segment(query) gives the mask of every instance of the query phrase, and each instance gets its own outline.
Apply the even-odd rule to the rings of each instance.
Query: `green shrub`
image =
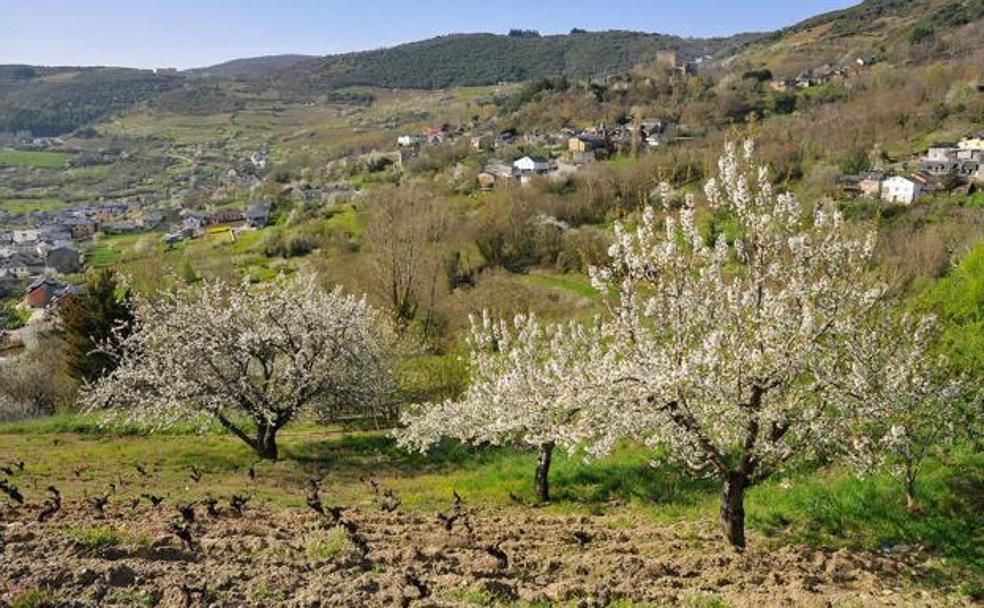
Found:
[[[77,527],[69,528],[66,532],[67,536],[81,545],[83,550],[89,554],[95,554],[110,548],[123,544],[124,540],[123,536],[117,529],[104,525],[89,527]]]
[[[30,318],[31,314],[30,310],[19,310],[12,307],[5,307],[0,303],[0,329],[15,330],[25,326]]]
[[[307,538],[305,544],[305,549],[308,556],[312,561],[319,561],[329,559],[338,553],[348,540],[347,531],[341,527],[336,527],[326,532],[313,535]]]
[[[35,589],[25,592],[15,597],[10,608],[55,608],[63,604],[60,599],[53,591],[46,589]]]

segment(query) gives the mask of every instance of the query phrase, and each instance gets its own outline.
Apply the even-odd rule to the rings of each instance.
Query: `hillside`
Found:
[[[315,59],[313,55],[289,54],[256,57],[237,59],[205,67],[185,70],[185,74],[208,77],[228,78],[241,77],[255,77],[264,76],[277,71],[289,68],[303,61]]]
[[[27,66],[0,66],[0,132],[27,131],[38,137],[64,134],[85,125],[105,119],[178,85],[182,79],[174,74],[157,74],[147,70],[101,67],[72,68],[68,67],[46,68]]]
[[[981,28],[972,24],[984,18],[984,0],[867,0],[856,6],[817,16],[754,41],[748,47],[727,60],[724,64],[770,68],[777,76],[787,77],[825,63],[847,64],[862,56],[902,63],[942,57],[980,48],[984,35]]]
[[[156,74],[149,71],[118,68],[41,68],[29,66],[0,66],[0,132],[29,132],[35,135],[59,135],[107,119],[145,101],[173,113],[197,115],[241,110],[252,100],[309,101],[339,95],[338,88],[361,86],[394,89],[434,89],[524,81],[554,74],[580,78],[618,74],[655,61],[659,51],[675,51],[678,62],[710,57],[708,64],[731,72],[767,68],[778,77],[790,77],[824,64],[847,65],[863,55],[899,64],[972,52],[982,46],[982,28],[972,25],[984,15],[984,0],[868,0],[854,7],[821,15],[771,34],[741,34],[725,38],[698,39],[629,31],[581,32],[544,36],[532,32],[456,34],[376,50],[319,57],[285,55],[245,58],[179,73]]]
[[[60,135],[107,118],[147,100],[175,112],[230,111],[241,108],[246,100],[268,90],[283,98],[325,94],[339,88],[356,85],[401,89],[430,89],[514,82],[550,75],[586,77],[622,72],[638,64],[655,61],[657,51],[676,50],[679,59],[726,55],[754,37],[749,34],[717,39],[693,39],[637,32],[613,31],[539,37],[528,32],[518,35],[462,34],[446,36],[383,49],[315,58],[302,55],[281,55],[240,59],[213,66],[176,73],[156,74],[152,71],[116,68],[44,68],[29,66],[0,66],[0,132],[30,131],[35,136]],[[206,80],[188,81],[194,76],[208,76]],[[236,86],[223,86],[232,79],[240,83]]]
[[[307,90],[322,90],[339,87],[360,85],[393,88],[430,89],[454,86],[475,86],[526,80],[549,75],[584,77],[610,74],[624,71],[638,64],[655,61],[657,51],[675,50],[680,59],[694,59],[705,55],[718,56],[726,54],[748,39],[750,35],[713,39],[694,39],[656,34],[621,31],[608,31],[546,36],[531,35],[455,34],[378,50],[330,56],[296,64],[275,78],[278,85]]]

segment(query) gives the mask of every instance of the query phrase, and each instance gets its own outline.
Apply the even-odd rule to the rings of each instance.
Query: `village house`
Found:
[[[207,218],[203,215],[189,212],[183,214],[181,222],[182,229],[188,229],[198,231],[203,230],[207,224]]]
[[[497,182],[506,182],[514,179],[517,175],[517,171],[512,165],[500,162],[494,162],[487,165],[478,176],[479,187],[484,190],[491,190]]]
[[[536,156],[526,156],[515,161],[512,165],[519,174],[521,184],[526,185],[530,183],[535,175],[540,175],[548,173],[551,169],[551,165],[550,161],[542,157]]]
[[[74,239],[84,239],[92,236],[97,231],[97,224],[88,218],[78,217],[70,217],[65,219],[64,223],[69,229]]]
[[[48,225],[39,229],[38,238],[39,242],[54,244],[72,242],[72,237],[71,232],[66,228],[60,225]]]
[[[590,152],[607,147],[607,143],[602,137],[585,133],[572,137],[568,141],[568,151],[575,153],[585,153]]]
[[[880,173],[867,173],[861,175],[858,181],[858,189],[861,196],[869,198],[877,199],[881,197],[882,189],[882,183],[884,179],[884,175]]]
[[[496,177],[494,174],[484,171],[478,174],[477,178],[479,185],[480,190],[484,191],[488,191],[493,189],[496,181]]]
[[[885,177],[882,173],[870,172],[857,175],[847,175],[840,178],[839,183],[841,191],[846,195],[854,197],[860,197],[874,199],[880,199],[882,192],[882,183]]]
[[[984,151],[984,131],[965,138],[956,145],[962,150],[979,150]]]
[[[877,62],[877,56],[869,54],[856,58],[855,65],[860,69],[869,68]]]
[[[984,147],[978,148],[973,140],[965,140],[959,144],[942,144],[934,146],[928,149],[926,154],[920,158],[918,162],[920,170],[930,175],[938,177],[948,175],[955,175],[968,179],[977,179],[981,166],[984,162]]]
[[[414,135],[402,135],[397,138],[397,145],[400,147],[415,147],[421,143],[421,137]]]
[[[525,156],[513,162],[513,167],[522,174],[538,173],[547,173],[551,168],[551,164],[548,159],[538,156]]]
[[[509,128],[501,131],[496,137],[494,145],[496,149],[512,144],[517,135],[517,129]]]
[[[154,210],[143,212],[138,218],[136,223],[145,230],[153,230],[158,228],[165,221],[165,217],[164,213]]]
[[[38,241],[40,236],[40,231],[37,229],[20,229],[12,231],[12,239],[14,243],[25,243]]]
[[[140,232],[140,228],[134,221],[128,220],[109,222],[101,225],[101,230],[104,234],[113,235],[135,234],[135,233]]]
[[[60,274],[71,274],[80,272],[82,270],[83,260],[82,254],[73,246],[62,245],[52,248],[47,254],[45,260],[45,271]]]
[[[924,191],[924,187],[915,180],[901,176],[893,176],[884,180],[881,185],[881,196],[882,200],[909,205],[918,199]]]
[[[69,291],[69,286],[50,277],[44,276],[40,276],[31,283],[27,288],[25,296],[25,303],[32,308],[46,308]]]
[[[0,259],[0,278],[11,278],[22,279],[43,271],[45,266],[44,262],[39,256],[18,252],[10,256]]]
[[[208,218],[208,224],[212,226],[232,224],[242,222],[244,218],[243,212],[235,209],[221,209],[212,213]]]
[[[247,225],[252,228],[263,228],[269,223],[271,214],[271,204],[267,201],[261,201],[247,206],[244,215]]]

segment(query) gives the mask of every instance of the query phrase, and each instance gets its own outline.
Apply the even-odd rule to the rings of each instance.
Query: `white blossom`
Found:
[[[677,213],[660,218],[647,212],[633,233],[618,225],[610,265],[604,270],[592,270],[591,277],[604,289],[617,287],[618,298],[611,304],[612,315],[603,328],[606,355],[595,363],[603,368],[609,389],[591,398],[593,404],[582,416],[594,416],[598,433],[588,450],[601,456],[626,434],[669,449],[669,453],[697,470],[726,477],[739,472],[751,484],[779,470],[791,456],[819,446],[834,430],[817,393],[827,380],[820,362],[837,356],[845,341],[850,341],[859,319],[882,292],[863,278],[871,252],[867,237],[855,235],[836,210],[821,205],[811,215],[792,195],[774,193],[765,171],[752,164],[753,145],[745,144],[741,154],[730,144],[719,164],[720,174],[704,188],[712,209],[729,217],[739,234],[731,247],[721,235],[709,243],[697,228],[693,198]]]
[[[585,326],[574,322],[544,325],[533,315],[518,315],[510,321],[493,320],[486,311],[480,319],[472,318],[470,368],[472,381],[462,398],[435,404],[420,404],[407,409],[402,418],[406,426],[396,434],[402,446],[424,451],[445,436],[470,443],[500,445],[506,443],[517,443],[531,447],[554,443],[572,447],[580,443],[576,421],[582,403],[577,389],[584,382],[573,382],[573,378],[585,378],[595,347]]]
[[[964,432],[963,423],[980,424],[980,403],[972,398],[965,378],[953,375],[944,356],[933,352],[938,330],[935,318],[928,316],[916,318],[879,308],[868,319],[869,326],[859,333],[850,345],[849,356],[840,362],[839,379],[828,386],[833,398],[848,405],[851,409],[841,421],[850,427],[845,436],[853,439],[843,452],[848,461],[856,465],[862,474],[886,465],[904,486],[910,508],[917,507],[916,482],[924,460],[935,450],[945,449]]]
[[[328,412],[337,407],[373,408],[391,388],[391,377],[384,356],[383,319],[361,298],[320,289],[312,275],[304,274],[292,279],[282,277],[270,285],[251,287],[247,282],[234,287],[221,282],[207,282],[199,287],[185,287],[136,301],[134,332],[120,342],[114,353],[121,360],[118,368],[84,393],[83,401],[89,410],[107,410],[113,416],[159,429],[187,420],[217,421],[265,456],[276,457],[275,433],[307,408]],[[254,426],[255,437],[241,426],[244,419]]]

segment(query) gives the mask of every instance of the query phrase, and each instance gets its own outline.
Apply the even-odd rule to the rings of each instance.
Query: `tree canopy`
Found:
[[[308,410],[327,418],[338,410],[371,412],[391,389],[391,377],[385,354],[384,320],[361,298],[319,288],[311,274],[289,279],[284,277],[262,288],[244,283],[235,287],[219,281],[181,287],[174,291],[136,300],[134,333],[120,342],[114,353],[120,365],[85,393],[84,402],[90,410],[105,410],[128,421],[160,429],[183,420],[216,421],[265,458],[277,458],[276,432]]]

